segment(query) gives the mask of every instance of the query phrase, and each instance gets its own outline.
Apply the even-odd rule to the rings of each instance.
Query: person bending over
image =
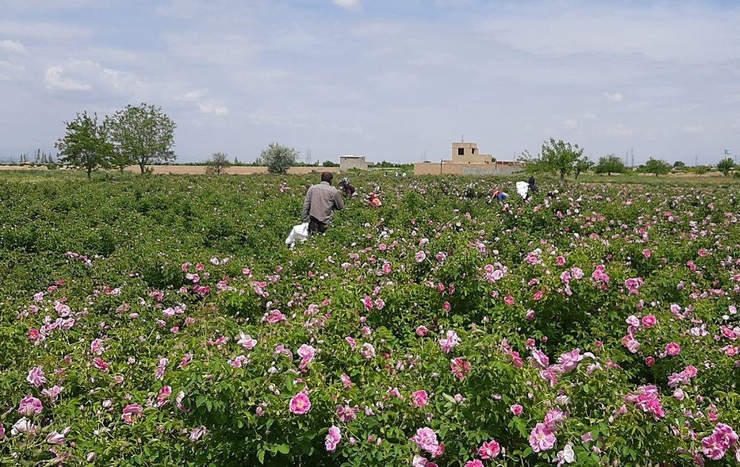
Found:
[[[333,215],[334,211],[341,210],[344,206],[344,201],[339,191],[331,185],[333,177],[332,172],[323,172],[321,175],[321,182],[310,187],[307,192],[304,201],[301,220],[309,223],[308,232],[311,234],[317,232],[324,233]]]

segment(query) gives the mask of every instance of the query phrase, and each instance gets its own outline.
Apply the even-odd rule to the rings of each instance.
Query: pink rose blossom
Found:
[[[464,464],[464,467],[484,467],[484,465],[481,460],[477,459],[476,459],[469,461]]]
[[[428,405],[428,393],[424,390],[418,390],[412,393],[412,403],[415,407],[420,408]]]
[[[62,392],[64,388],[56,385],[51,388],[45,389],[41,391],[42,394],[49,399],[50,402],[55,402],[57,399],[59,394]]]
[[[42,402],[38,399],[32,396],[25,396],[21,401],[19,406],[18,411],[21,415],[28,416],[37,415],[43,410],[43,406]]]
[[[500,445],[497,441],[493,440],[491,441],[485,442],[479,447],[478,451],[478,455],[483,459],[491,459],[496,458],[499,454],[501,450]]]
[[[681,350],[680,345],[674,342],[670,342],[672,343],[667,344],[665,350],[667,355],[674,356],[678,355]]]
[[[341,439],[341,432],[339,428],[340,427],[332,426],[329,430],[325,438],[325,447],[328,452],[334,452],[338,444]]]
[[[138,417],[143,411],[142,405],[136,404],[129,404],[124,408],[122,416],[124,422],[131,425],[135,424]]]
[[[98,338],[98,339],[93,340],[90,345],[90,350],[91,354],[98,355],[98,356],[103,354],[102,353],[106,350],[103,346],[103,340]]]
[[[446,334],[446,338],[439,339],[439,344],[442,351],[446,353],[450,353],[452,349],[459,345],[461,341],[459,337],[455,331],[449,330]]]
[[[239,337],[236,344],[240,345],[247,350],[251,350],[257,346],[257,340],[251,337],[251,335],[240,332]]]
[[[97,357],[93,359],[93,366],[98,369],[102,371],[107,372],[109,368],[110,365],[101,358]]]
[[[436,434],[433,429],[426,427],[417,429],[415,436],[412,439],[417,445],[420,449],[434,455],[438,451],[439,447],[439,443]]]
[[[556,440],[555,436],[552,431],[544,423],[538,423],[531,433],[529,439],[530,446],[534,452],[539,452],[548,450],[554,447]]]
[[[38,366],[30,370],[27,376],[27,381],[36,387],[41,387],[47,381],[42,367]]]
[[[305,414],[310,410],[311,406],[311,402],[309,398],[305,393],[302,392],[297,394],[290,400],[289,404],[289,408],[290,412],[297,415],[301,415]]]
[[[518,404],[515,404],[510,407],[510,411],[516,416],[518,416],[522,414],[523,410],[523,406],[522,406]]]
[[[643,326],[647,328],[651,327],[657,324],[657,320],[654,315],[645,315],[647,316],[643,316],[641,321]]]

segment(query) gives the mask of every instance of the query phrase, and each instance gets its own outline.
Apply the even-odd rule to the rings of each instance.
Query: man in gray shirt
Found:
[[[321,182],[310,187],[307,192],[304,201],[302,213],[302,222],[309,222],[309,226],[308,230],[309,234],[316,232],[322,233],[326,231],[327,226],[335,210],[341,210],[344,206],[344,201],[339,191],[331,185],[333,177],[332,172],[323,172],[321,175]]]

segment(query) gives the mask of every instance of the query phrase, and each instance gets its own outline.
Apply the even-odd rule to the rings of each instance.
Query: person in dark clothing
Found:
[[[345,197],[351,197],[356,196],[356,190],[354,186],[350,182],[348,178],[342,178],[339,183],[339,190],[343,193]]]
[[[310,223],[308,229],[309,234],[316,232],[322,233],[326,231],[328,223],[330,222],[334,211],[343,209],[344,205],[344,201],[339,191],[331,185],[333,177],[332,172],[323,172],[321,175],[321,182],[310,187],[307,192],[304,201],[302,213],[302,221]]]
[[[528,182],[528,186],[527,195],[525,199],[529,199],[532,195],[534,193],[538,191],[535,180],[535,178],[533,175],[529,177]]]

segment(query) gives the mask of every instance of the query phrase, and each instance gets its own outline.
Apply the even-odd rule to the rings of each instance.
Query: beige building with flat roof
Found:
[[[439,163],[428,162],[418,163],[414,165],[414,175],[438,175],[442,174],[451,175],[509,175],[519,170],[523,167],[523,163],[512,161],[496,161],[491,154],[481,154],[478,149],[477,143],[463,142],[452,142],[451,159],[447,160],[443,160]]]

